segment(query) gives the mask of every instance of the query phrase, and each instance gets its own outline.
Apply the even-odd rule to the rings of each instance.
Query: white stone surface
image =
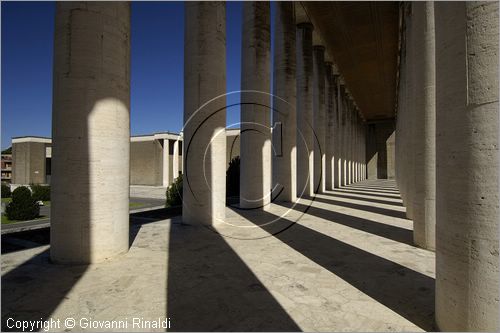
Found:
[[[416,2],[413,7],[412,18],[414,25],[414,43],[419,55],[415,57],[415,90],[414,145],[414,160],[415,194],[413,202],[414,241],[417,245],[431,250],[435,249],[435,221],[436,208],[435,204],[436,182],[436,153],[435,146],[436,142],[435,77],[435,45],[434,22],[434,2]]]
[[[326,121],[325,98],[325,67],[324,63],[325,51],[325,47],[320,45],[315,45],[313,48],[313,126],[315,138],[314,143],[314,170],[313,174],[314,182],[314,191],[317,193],[322,193],[325,191],[326,163],[326,146],[325,142],[326,136]]]
[[[313,25],[309,23],[302,23],[297,26],[297,100],[297,186],[298,196],[310,196],[314,195],[314,146],[315,138],[313,132],[313,60],[312,41]]]
[[[297,129],[296,106],[296,30],[294,6],[293,2],[277,2],[274,24],[274,52],[273,67],[274,71],[273,78],[273,129],[277,123],[281,125],[281,131],[273,131],[273,145],[278,154],[273,154],[272,167],[273,171],[272,176],[273,192],[273,199],[286,202],[295,202],[297,197],[297,187],[296,164],[297,153],[296,144]]]
[[[84,263],[97,262],[124,253],[128,250],[129,218],[129,176],[130,132],[129,115],[130,91],[130,4],[125,2],[59,2],[56,7],[52,130],[53,144],[51,198],[51,257],[53,261],[67,263]]]
[[[358,189],[349,187],[319,195],[306,214],[300,212],[311,203],[302,198],[295,210],[287,212],[286,206],[272,205],[271,211],[252,211],[243,216],[235,211],[227,210],[227,222],[241,227],[237,228],[224,224],[216,227],[217,233],[205,227],[182,225],[180,217],[135,225],[131,229],[131,247],[128,253],[112,260],[86,266],[65,266],[52,264],[48,261],[47,246],[2,255],[2,318],[11,316],[21,319],[55,318],[63,320],[71,316],[78,324],[81,318],[91,318],[96,321],[111,320],[171,318],[171,331],[252,331],[412,331],[433,330],[434,254],[411,245],[412,222],[400,217],[405,211],[398,196],[383,198],[379,194],[394,186],[394,182],[375,181],[359,183]],[[110,329],[84,328],[78,325],[70,331],[110,331]],[[265,227],[262,222],[284,215],[282,219]],[[129,327],[117,331],[156,331]],[[298,222],[284,231],[275,233],[299,218]]]
[[[185,7],[184,58],[184,88],[183,169],[183,222],[187,224],[197,224],[212,225],[224,221],[225,213],[225,181],[226,169],[226,136],[225,132],[226,122],[226,36],[226,14],[224,2],[186,2]]]
[[[241,125],[240,148],[240,206],[246,208],[265,208],[271,201],[271,130],[270,59],[271,55],[270,26],[270,4],[266,2],[245,2],[243,6],[242,61],[241,90]]]
[[[499,317],[499,225],[498,148],[499,116],[498,89],[498,53],[499,47],[498,2],[464,2],[446,3],[436,2],[435,6],[436,54],[436,241],[436,319],[440,330],[463,331],[496,331],[500,330]]]

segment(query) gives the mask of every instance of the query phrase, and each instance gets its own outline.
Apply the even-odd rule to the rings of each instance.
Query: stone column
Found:
[[[167,139],[163,139],[162,152],[162,186],[164,187],[168,187],[170,183],[169,165],[170,161],[169,154],[169,140]]]
[[[226,140],[225,136],[226,116],[225,108],[226,104],[226,43],[225,36],[226,14],[224,2],[185,2],[184,65],[184,131],[183,150],[184,166],[183,189],[183,222],[189,224],[198,224],[211,225],[222,222],[225,217],[225,184],[226,158]]]
[[[418,114],[414,117],[415,123],[415,143],[414,147],[415,159],[415,195],[413,203],[413,213],[414,229],[413,236],[415,244],[421,247],[433,250],[435,246],[435,138],[435,48],[434,21],[434,2],[415,2],[412,13],[415,28],[414,30],[415,46],[419,51],[419,56],[415,57],[415,107]]]
[[[269,205],[271,197],[271,164],[270,97],[269,93],[270,87],[270,4],[266,2],[252,2],[243,2],[242,63],[241,88],[241,102],[240,167],[240,206],[244,208],[263,208]],[[249,92],[250,90],[259,92]]]
[[[358,146],[357,150],[358,162],[358,181],[362,181],[363,180],[362,175],[362,167],[363,163],[362,152],[362,139],[361,132],[362,120],[360,116],[358,116],[357,134]]]
[[[335,124],[336,120],[335,107],[335,86],[333,72],[333,65],[329,62],[325,62],[325,82],[326,120],[327,126],[325,136],[325,154],[326,158],[325,177],[325,184],[326,189],[330,190],[334,189],[335,159]]]
[[[346,170],[346,184],[349,185],[352,183],[352,110],[349,95],[346,95],[345,104],[346,102],[347,120],[347,128],[346,147],[347,151],[346,156],[347,163]]]
[[[405,141],[406,153],[404,158],[406,166],[405,165],[406,210],[406,214],[409,219],[413,219],[413,202],[415,186],[414,157],[414,123],[415,117],[418,117],[414,105],[415,101],[414,96],[415,75],[414,66],[415,55],[414,34],[415,30],[413,20],[410,15],[410,19],[407,20],[407,37],[406,54],[408,58],[407,63],[407,88],[405,116]],[[414,2],[410,2],[409,5],[412,10],[415,4]]]
[[[126,2],[58,2],[56,6],[53,94],[52,133],[53,142],[52,151],[51,256],[53,262],[82,264],[98,262],[127,252],[129,245],[129,173],[130,139],[129,115],[130,95],[130,4]]]
[[[359,171],[358,166],[358,119],[357,110],[355,107],[354,124],[354,133],[353,137],[354,143],[354,151],[353,149],[354,157],[354,181],[355,183],[359,181],[358,174]]]
[[[325,172],[326,160],[325,151],[326,147],[325,142],[325,124],[326,120],[325,113],[325,78],[324,55],[325,50],[324,46],[317,45],[313,47],[313,65],[314,69],[313,74],[313,92],[314,96],[313,101],[313,125],[315,137],[314,156],[314,190],[318,193],[324,193],[325,189]]]
[[[309,23],[302,23],[297,26],[297,187],[298,195],[312,196],[314,192],[313,172],[314,168],[314,146],[315,138],[313,132],[313,64],[312,37],[313,25]]]
[[[179,175],[179,142],[182,142],[178,139],[173,142],[173,146],[172,165],[172,181],[174,181]]]
[[[341,177],[340,173],[341,167],[341,162],[340,153],[341,155],[340,145],[341,135],[340,137],[341,123],[340,113],[339,96],[339,77],[337,71],[334,76],[334,85],[332,93],[332,97],[334,100],[334,114],[335,118],[334,125],[334,161],[334,188],[340,188],[341,184]]]
[[[353,143],[352,151],[353,155],[353,183],[355,183],[358,181],[357,174],[357,123],[357,110],[355,106],[353,106],[353,139],[352,137]]]
[[[499,331],[499,215],[498,150],[499,115],[498,90],[498,28],[498,2],[435,2],[436,68],[436,193],[436,322],[441,331]]]
[[[339,89],[339,105],[341,108],[341,116],[342,120],[341,125],[342,123],[341,136],[342,137],[341,144],[341,186],[347,186],[347,120],[348,122],[347,115],[347,110],[345,102],[346,97],[345,92],[345,86],[341,85]]]
[[[274,148],[273,161],[273,184],[277,192],[272,194],[276,201],[295,202],[297,197],[296,176],[296,82],[295,74],[296,64],[296,32],[294,2],[276,2],[276,8],[274,34],[274,42],[273,108],[273,144]]]

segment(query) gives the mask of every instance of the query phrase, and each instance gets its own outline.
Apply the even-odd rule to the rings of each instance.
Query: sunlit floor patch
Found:
[[[329,191],[313,200],[302,198],[297,205],[274,204],[266,211],[242,211],[228,207],[226,222],[213,229],[181,224],[180,216],[131,226],[131,247],[128,253],[107,262],[86,266],[65,266],[50,264],[48,246],[9,253],[2,256],[2,317],[4,330],[6,318],[32,319],[67,318],[101,320],[130,320],[136,316],[145,319],[170,318],[171,330],[297,331],[414,331],[434,329],[434,253],[414,247],[412,243],[412,222],[397,214],[405,212],[403,206],[384,204],[384,199],[396,204],[401,199],[350,193],[350,186],[338,191]],[[109,329],[77,326],[72,330],[97,331]],[[365,185],[375,188],[377,183],[372,181]],[[125,331],[141,331],[129,326]],[[385,181],[383,187],[394,186]]]

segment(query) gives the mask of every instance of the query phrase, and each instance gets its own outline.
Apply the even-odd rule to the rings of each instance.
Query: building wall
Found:
[[[150,141],[135,141],[131,142],[130,151],[130,183],[133,185],[143,185],[162,186],[162,147],[158,140],[152,140]]]
[[[387,178],[390,179],[395,179],[395,130],[386,141],[387,157]]]
[[[51,158],[50,149],[51,143],[27,142],[21,142],[12,144],[12,174],[13,184],[46,184],[51,176],[46,176],[46,160]],[[139,185],[162,186],[163,164],[162,158],[163,148],[159,140],[153,139],[142,141],[131,141],[130,152],[130,185]],[[235,130],[230,130],[226,139],[227,148],[226,163],[226,170],[229,165],[230,160],[235,157],[240,155],[240,138],[239,131]],[[169,159],[169,185],[178,175],[173,175],[173,144],[176,140],[170,140]],[[178,172],[183,173],[182,144],[182,140],[179,143]]]
[[[395,169],[394,168],[394,143],[391,144],[391,136],[394,132],[395,128],[395,123],[393,119],[385,121],[383,121],[367,124],[366,147],[367,175],[369,179],[387,179],[389,176],[394,178]]]
[[[45,162],[46,143],[34,142],[21,142],[12,144],[12,184],[47,184],[45,173],[46,161]]]

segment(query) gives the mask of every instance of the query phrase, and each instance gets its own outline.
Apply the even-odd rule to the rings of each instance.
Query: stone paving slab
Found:
[[[150,320],[169,317],[172,331],[228,331],[417,331],[434,329],[434,253],[411,246],[412,221],[401,217],[404,207],[396,205],[401,199],[388,198],[387,204],[379,202],[386,200],[377,193],[392,192],[391,183],[363,182],[367,189],[357,188],[351,193],[347,189],[318,195],[314,201],[303,199],[291,210],[289,206],[274,204],[267,212],[242,211],[228,208],[226,223],[212,228],[183,225],[179,217],[134,225],[131,230],[131,247],[127,254],[103,263],[86,266],[67,266],[50,264],[47,245],[2,255],[2,327],[5,331],[6,319],[74,318],[78,324],[82,318],[95,320],[129,321],[127,329],[109,329],[76,326],[73,330],[96,331],[155,331],[164,329],[135,328],[130,326],[134,317]],[[375,193],[370,187],[381,187]]]

